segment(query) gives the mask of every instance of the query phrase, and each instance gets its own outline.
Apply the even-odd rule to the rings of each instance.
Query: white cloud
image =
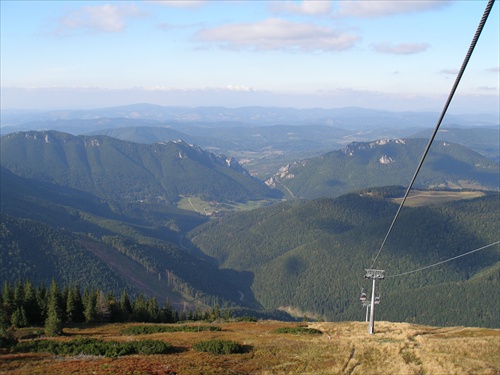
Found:
[[[484,91],[494,91],[498,90],[498,87],[486,86],[481,86],[477,88]]]
[[[457,69],[443,69],[439,72],[443,74],[453,75],[457,75],[459,72],[459,70]]]
[[[440,9],[450,5],[453,1],[445,0],[430,0],[410,1],[395,0],[383,1],[372,1],[346,0],[344,1],[339,1],[337,16],[346,17],[352,16],[353,17],[372,18],[390,16],[400,14],[428,11]]]
[[[376,52],[390,54],[403,55],[407,55],[419,53],[425,51],[429,48],[429,45],[425,43],[408,43],[394,44],[387,42],[372,45],[372,47]]]
[[[244,92],[250,92],[255,90],[251,87],[243,85],[228,85],[224,88],[229,91]]]
[[[489,72],[496,72],[496,73],[500,72],[500,67],[499,66],[493,67],[492,67],[486,70]]]
[[[262,50],[281,50],[324,51],[340,51],[352,48],[359,39],[358,36],[349,34],[330,28],[304,23],[298,23],[276,18],[272,18],[260,22],[252,23],[230,24],[208,29],[200,30],[194,37],[201,42],[215,43],[224,48]]]
[[[104,4],[106,5],[86,6],[68,13],[59,19],[59,26],[55,33],[60,34],[68,34],[76,31],[101,32],[121,32],[125,30],[128,18],[135,18],[144,16],[143,12],[133,5],[125,4],[116,5]]]
[[[289,1],[272,2],[270,6],[270,10],[274,12],[283,12],[299,14],[308,15],[326,15],[332,13],[332,5],[330,1],[322,0],[305,0],[300,3]]]
[[[183,8],[196,8],[206,4],[209,1],[205,0],[151,0],[146,2],[170,7]]]

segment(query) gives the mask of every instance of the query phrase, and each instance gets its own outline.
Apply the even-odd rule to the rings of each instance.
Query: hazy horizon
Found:
[[[73,1],[1,2],[1,109],[72,110],[102,108],[142,103],[181,107],[221,106],[231,108],[252,106],[306,108],[329,108],[358,107],[392,111],[441,111],[479,23],[487,1],[265,1]],[[500,112],[500,52],[500,21],[496,2],[449,109],[449,113],[486,113],[498,116]]]

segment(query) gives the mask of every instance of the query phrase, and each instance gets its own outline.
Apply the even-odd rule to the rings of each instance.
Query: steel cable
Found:
[[[372,270],[391,232],[411,189],[422,166],[426,156],[429,151],[431,146],[449,106],[468,63],[489,15],[495,0],[489,0],[472,41],[450,93],[433,132],[421,159],[412,178],[393,220],[385,237],[370,267]]]

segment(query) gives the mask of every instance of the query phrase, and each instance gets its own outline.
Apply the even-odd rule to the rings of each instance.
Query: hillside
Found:
[[[1,137],[1,165],[20,176],[48,182],[94,194],[102,198],[121,201],[142,202],[158,202],[175,203],[183,196],[199,196],[204,199],[224,202],[279,197],[279,192],[271,190],[259,181],[251,176],[233,159],[209,153],[201,149],[182,142],[157,143],[150,145],[131,143],[104,136],[73,136],[69,134],[51,131],[41,132],[15,133]]]
[[[52,279],[63,285],[73,285],[90,286],[118,294],[126,288],[131,295],[143,294],[156,297],[162,304],[167,298],[177,306],[212,306],[216,304],[242,305],[249,307],[258,307],[251,295],[242,285],[242,277],[236,272],[222,271],[212,264],[171,244],[144,238],[136,241],[120,236],[104,236],[100,239],[53,228],[41,223],[27,219],[18,219],[2,214],[0,224],[0,280],[13,283],[19,280],[29,279],[36,285],[40,284],[49,285]],[[243,304],[240,299],[242,289],[247,297]]]
[[[288,333],[279,333],[278,329],[296,329],[298,324],[273,321],[260,321],[255,323],[231,322],[217,322],[209,326],[220,327],[221,331],[173,332],[134,336],[121,333],[131,325],[117,324],[64,328],[65,336],[53,340],[57,342],[66,342],[78,336],[116,341],[122,343],[150,339],[170,343],[173,349],[168,353],[159,355],[127,355],[116,358],[107,358],[100,356],[55,355],[50,353],[24,353],[0,351],[0,372],[12,374],[54,373],[125,374],[133,373],[170,375],[177,374],[323,374],[417,374],[494,375],[500,371],[499,341],[500,330],[458,327],[446,328],[380,321],[376,322],[374,335],[368,335],[366,322],[355,322],[302,324],[302,328],[318,329],[318,334],[295,335]],[[243,346],[244,352],[239,354],[217,355],[193,350],[194,346],[200,342],[209,340],[223,340],[235,342]],[[31,331],[21,331],[19,335],[29,335]]]
[[[313,201],[284,203],[244,213],[236,214],[202,225],[191,232],[190,238],[202,251],[218,260],[221,267],[249,272],[253,275],[252,290],[256,299],[267,309],[281,308],[299,316],[303,314],[328,320],[354,320],[363,313],[359,299],[360,288],[371,289],[371,284],[363,279],[364,269],[368,268],[394,216],[397,205],[371,192],[341,196],[336,199],[318,199]],[[498,327],[498,313],[489,293],[494,293],[499,284],[499,274],[490,270],[497,266],[500,252],[497,246],[436,268],[402,277],[384,280],[377,289],[382,295],[379,315],[381,319],[445,325],[470,324],[492,327]],[[385,269],[388,275],[414,270],[455,256],[498,240],[498,220],[500,209],[498,193],[479,198],[404,209],[393,232],[380,257],[378,267]],[[474,279],[474,275],[484,272],[490,276]],[[456,309],[459,305],[462,310],[459,315]]]
[[[295,162],[282,167],[273,177],[266,181],[269,186],[279,189],[289,196],[296,198],[311,199],[322,197],[335,197],[346,193],[371,187],[394,185],[407,186],[413,175],[428,141],[424,139],[392,139],[369,142],[354,142],[337,151],[333,151],[318,157]],[[499,190],[499,166],[494,162],[463,146],[447,142],[434,142],[415,182],[415,188],[421,188]]]
[[[471,128],[449,127],[444,127],[437,132],[436,136],[436,140],[441,141],[447,141],[463,145],[498,163],[500,162],[500,128],[497,126],[493,127],[477,127]],[[429,138],[432,133],[432,129],[420,131],[410,137],[417,138]]]

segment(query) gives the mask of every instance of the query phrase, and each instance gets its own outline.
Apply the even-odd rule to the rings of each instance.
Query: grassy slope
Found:
[[[136,336],[122,336],[119,332],[128,325],[85,326],[65,329],[65,336],[57,340],[70,340],[78,335],[96,337],[101,339],[122,341],[146,339],[164,340],[171,343],[177,351],[173,354],[144,356],[137,355],[121,357],[114,359],[88,356],[58,357],[48,354],[12,354],[0,351],[0,372],[12,374],[55,373],[102,374],[262,374],[472,374],[498,374],[500,370],[500,330],[457,327],[443,328],[402,323],[376,322],[374,335],[368,335],[366,322],[312,323],[309,327],[321,330],[323,335],[295,335],[274,333],[275,329],[282,327],[293,327],[298,324],[272,321],[260,321],[256,323],[221,323],[215,324],[223,329],[219,332],[181,332]],[[233,340],[245,346],[247,353],[220,356],[197,352],[191,348],[195,343],[210,339]]]

